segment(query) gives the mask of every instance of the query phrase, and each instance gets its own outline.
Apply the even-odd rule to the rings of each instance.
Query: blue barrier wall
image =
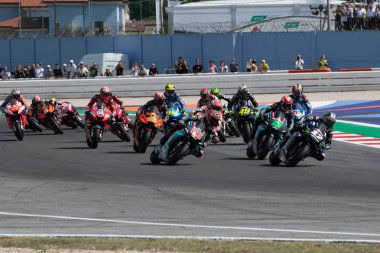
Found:
[[[332,69],[356,67],[380,67],[380,52],[377,48],[380,40],[380,33],[376,31],[366,31],[364,32],[325,32],[285,33],[243,33],[188,35],[181,34],[169,35],[118,36],[98,37],[84,37],[39,39],[22,39],[0,40],[0,45],[4,51],[0,58],[0,66],[6,65],[12,72],[19,63],[23,65],[42,62],[44,66],[49,65],[68,63],[71,58],[77,63],[85,54],[111,52],[129,54],[130,63],[136,61],[149,67],[152,62],[156,63],[161,74],[164,68],[172,67],[179,56],[186,58],[191,69],[196,58],[200,58],[206,72],[210,58],[218,64],[222,58],[228,65],[233,57],[237,59],[241,71],[245,70],[245,62],[250,58],[256,59],[258,63],[264,58],[272,70],[287,69],[292,69],[296,55],[300,53],[305,61],[305,68],[315,68],[317,62],[322,54],[326,55]]]

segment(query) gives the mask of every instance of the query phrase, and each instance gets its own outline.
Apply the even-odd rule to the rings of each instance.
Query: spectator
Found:
[[[157,67],[155,63],[152,63],[152,64],[149,70],[149,75],[156,76],[158,73]]]
[[[77,67],[73,60],[71,58],[69,68],[68,67],[69,72],[69,78],[72,79],[76,76]]]
[[[53,70],[52,70],[50,65],[48,65],[47,64],[46,69],[45,79],[54,79],[54,75]]]
[[[55,68],[53,72],[54,73],[54,77],[57,78],[62,78],[63,76],[63,74],[60,66],[57,62],[57,64],[55,64]]]
[[[83,62],[80,62],[80,64],[77,71],[77,77],[80,78],[87,78],[89,74],[89,72],[86,66],[85,67]]]
[[[195,75],[196,75],[203,72],[203,66],[201,64],[199,59],[196,59],[195,63],[192,69],[192,70],[194,74]]]
[[[68,68],[67,64],[64,63],[63,66],[63,78],[69,79],[70,77],[70,72]]]
[[[139,70],[139,68],[137,62],[134,62],[131,67],[131,74],[129,75],[134,76],[138,76]]]
[[[320,59],[319,64],[319,69],[322,69],[329,68],[328,62],[324,54],[323,54]]]
[[[28,63],[24,68],[23,72],[24,70],[24,77],[27,78],[31,78],[31,72],[30,74],[31,70],[30,66]]]
[[[302,59],[300,54],[298,54],[293,64],[294,64],[296,70],[302,70],[304,66],[304,60]]]
[[[24,76],[24,72],[21,64],[19,64],[16,69],[15,72],[15,78],[18,79],[26,77]]]
[[[247,72],[251,72],[252,70],[252,59],[248,59],[246,63],[246,70]]]
[[[335,11],[335,30],[340,30],[338,31],[342,30],[342,16],[344,15],[343,10],[341,6],[342,5],[338,5]]]
[[[257,63],[255,59],[253,59],[252,62],[252,69],[251,67],[252,71],[253,72],[257,72],[258,70]]]
[[[209,60],[209,64],[208,71],[210,73],[217,73],[218,71],[217,65],[216,67],[214,60],[213,62],[213,60]]]
[[[225,61],[223,59],[222,61],[221,59],[219,68],[220,72],[229,72],[228,66],[225,65]]]
[[[36,78],[36,64],[32,64],[32,66],[30,72],[30,78]]]
[[[105,76],[109,77],[113,75],[111,70],[108,66],[105,71],[104,76]]]
[[[11,78],[11,74],[8,70],[7,66],[3,66],[1,73],[0,73],[2,80],[9,80]]]
[[[148,74],[147,70],[145,69],[144,65],[141,64],[139,68],[138,75],[142,77],[149,75]]]
[[[90,75],[90,77],[96,77],[98,74],[99,69],[97,63],[94,62],[89,69]]]
[[[44,78],[44,69],[42,68],[42,64],[40,63],[41,64],[37,64],[36,69],[36,78]]]
[[[181,57],[178,57],[178,59],[175,65],[176,73],[179,74],[187,74],[189,72],[189,68],[186,60]]]
[[[124,68],[121,61],[119,61],[115,68],[116,74],[116,76],[122,76],[123,74]]]
[[[230,66],[229,68],[232,73],[237,72],[238,70],[238,65],[235,58],[234,57],[231,61]]]
[[[269,70],[269,66],[264,59],[261,61],[260,68],[260,73],[267,73]]]

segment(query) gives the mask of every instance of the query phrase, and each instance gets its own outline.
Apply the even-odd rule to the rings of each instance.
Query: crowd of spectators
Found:
[[[118,63],[112,71],[109,67],[106,68],[104,73],[100,73],[99,65],[95,62],[89,67],[82,62],[80,62],[78,68],[73,60],[69,60],[69,65],[63,63],[63,68],[61,68],[60,64],[56,64],[53,70],[49,64],[44,68],[42,64],[33,64],[22,67],[22,65],[18,65],[13,73],[10,72],[7,66],[2,66],[0,75],[2,80],[9,80],[13,75],[15,79],[31,78],[46,79],[56,79],[63,78],[67,79],[82,78],[93,78],[97,76],[103,76],[108,77],[115,76],[123,76],[126,74],[122,62]],[[192,73],[196,75],[203,73],[252,72],[253,73],[265,73],[270,71],[269,65],[264,58],[261,61],[259,65],[256,60],[251,58],[246,61],[245,67],[240,70],[240,68],[235,58],[232,58],[230,63],[226,64],[224,60],[221,59],[218,66],[215,61],[211,59],[208,62],[208,67],[203,67],[199,58],[196,58],[192,67],[190,67],[185,59],[181,57],[178,57],[173,69],[176,74],[185,74]],[[142,77],[149,76],[154,76],[159,74],[158,69],[156,64],[153,62],[148,70],[143,64],[138,64],[136,61],[132,63],[129,73],[130,76],[138,76]],[[298,54],[293,62],[294,69],[303,69],[305,63],[300,54]],[[329,66],[325,55],[322,55],[320,59],[317,63],[317,68],[328,68]]]
[[[337,6],[334,12],[335,14],[335,29],[340,31],[341,30],[375,30],[380,29],[380,4],[378,0],[365,0],[360,3],[348,2]]]

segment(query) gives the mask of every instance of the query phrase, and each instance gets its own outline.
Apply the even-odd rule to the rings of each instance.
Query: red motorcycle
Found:
[[[79,127],[84,128],[85,124],[84,123],[80,117],[78,112],[76,111],[74,107],[70,102],[65,101],[60,105],[59,105],[57,109],[61,119],[61,123],[62,125],[66,125],[75,129],[76,128],[79,126]]]
[[[116,104],[112,107],[114,107],[115,115],[115,122],[111,128],[111,132],[116,135],[122,140],[128,142],[130,142],[130,138],[128,134],[129,126],[130,122],[131,124],[131,118],[130,120],[129,115],[126,107],[122,108],[118,105]]]
[[[25,126],[26,126],[25,106],[21,103],[14,99],[12,99],[5,107],[3,110],[7,119],[7,123],[8,123],[10,129],[12,129],[16,137],[19,141],[22,141],[24,137]]]

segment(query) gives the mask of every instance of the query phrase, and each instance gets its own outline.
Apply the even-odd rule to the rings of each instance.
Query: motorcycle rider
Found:
[[[213,128],[219,126],[222,118],[221,112],[216,110],[208,110],[204,107],[205,109],[193,115],[190,115],[184,118],[183,122],[181,123],[182,129],[177,131],[168,138],[166,138],[167,141],[163,140],[165,136],[161,139],[160,144],[160,148],[159,158],[164,161],[167,161],[169,153],[168,152],[171,145],[179,138],[180,138],[186,134],[185,130],[183,128],[186,123],[190,121],[198,122],[197,126],[205,132],[202,138],[202,145],[195,150],[191,152],[197,157],[201,157],[203,154],[203,148],[207,145],[206,143],[211,139],[211,135],[213,131]]]
[[[296,84],[293,85],[292,90],[292,94],[288,95],[292,98],[293,102],[293,104],[297,103],[301,105],[302,109],[305,110],[305,114],[307,115],[312,113],[312,107],[309,100],[303,93],[303,88],[301,84],[296,83]]]
[[[249,93],[249,89],[248,88],[245,84],[241,84],[238,89],[238,90],[233,96],[231,100],[228,104],[228,109],[230,110],[235,106],[241,101],[245,101],[247,100],[251,102],[251,104],[248,104],[248,106],[255,110],[258,110],[258,104],[255,98]]]
[[[20,90],[17,88],[13,88],[15,89],[12,89],[10,94],[6,97],[3,103],[1,104],[0,109],[2,111],[4,111],[5,106],[14,99],[21,103],[25,108],[24,112],[21,118],[22,118],[23,124],[27,124],[27,120],[25,114],[27,110],[29,107],[24,98],[21,94]],[[10,128],[12,128],[11,121],[10,123],[10,118],[7,116],[6,115],[7,122]]]
[[[184,114],[185,110],[185,103],[181,98],[175,91],[175,87],[173,83],[167,83],[167,85],[165,87],[165,94],[164,92],[165,98],[165,106],[168,107],[170,103],[174,103],[179,106],[180,109]]]
[[[157,107],[159,112],[163,113],[165,109],[165,105],[164,107],[165,101],[165,97],[164,93],[160,92],[156,92],[154,95],[154,99],[150,100],[138,109],[136,112],[135,122],[133,126],[134,128],[132,129],[135,129],[139,119],[139,115],[146,109],[152,106],[156,106]],[[156,133],[155,133],[151,136],[155,136]]]
[[[86,123],[86,129],[89,134],[90,132],[91,126],[91,122],[88,117],[90,111],[95,103],[99,104],[104,103],[106,107],[110,110],[111,114],[111,120],[113,124],[115,121],[115,114],[116,112],[114,107],[115,103],[121,106],[119,108],[123,107],[123,103],[117,96],[113,94],[108,86],[104,86],[100,89],[100,93],[93,96],[86,107],[85,115]]]
[[[200,92],[200,98],[197,103],[197,108],[199,108],[203,106],[208,106],[211,101],[217,99],[214,95],[210,94],[207,88],[202,88]]]
[[[215,96],[220,100],[224,100],[228,102],[228,103],[232,100],[228,98],[225,95],[220,92],[219,88],[215,87],[210,90],[210,94],[211,94]]]
[[[303,120],[293,126],[293,127],[288,133],[281,143],[280,142],[280,147],[284,146],[287,141],[293,133],[304,130],[308,133],[312,130],[317,127],[322,123],[326,124],[327,128],[325,133],[326,133],[324,144],[324,146],[320,147],[316,154],[313,154],[313,157],[320,161],[324,160],[325,156],[325,149],[330,149],[333,136],[333,127],[336,121],[336,115],[331,112],[327,112],[321,117],[317,116],[313,116],[310,114],[306,115]]]
[[[37,95],[33,97],[31,103],[30,108],[29,108],[32,113],[32,116],[36,118],[37,120],[38,116],[38,109],[43,105],[45,101],[41,100],[40,96]]]

